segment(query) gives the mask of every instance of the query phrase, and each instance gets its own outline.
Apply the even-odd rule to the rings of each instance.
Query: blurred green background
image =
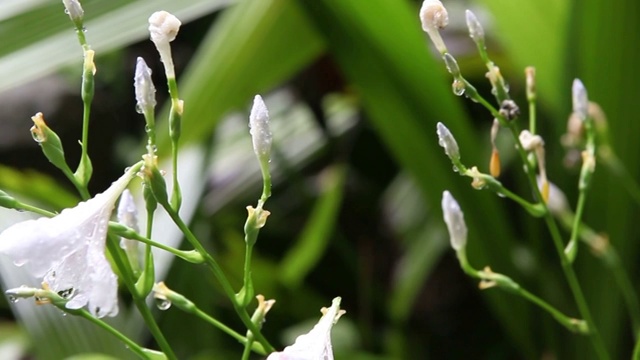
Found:
[[[143,153],[144,120],[134,111],[133,74],[136,56],[143,56],[153,70],[160,104],[167,98],[161,64],[147,34],[147,18],[154,10],[167,9],[184,21],[173,47],[181,96],[185,101],[182,174],[185,179],[185,216],[239,288],[242,276],[244,207],[257,201],[261,190],[258,165],[253,156],[246,124],[253,94],[265,95],[274,131],[274,194],[266,207],[272,214],[257,243],[253,272],[257,291],[276,301],[263,330],[279,349],[292,341],[291,336],[308,330],[334,296],[341,296],[346,314],[333,331],[336,359],[486,359],[594,358],[590,342],[559,327],[549,315],[511,295],[495,290],[480,292],[474,282],[463,275],[448,244],[439,206],[442,190],[449,189],[462,205],[469,228],[468,258],[477,269],[487,265],[510,276],[569,315],[578,316],[545,225],[505,199],[471,189],[468,179],[458,176],[436,141],[435,124],[440,120],[450,128],[460,145],[463,163],[488,170],[490,115],[476,104],[452,95],[449,76],[421,29],[417,14],[421,2],[404,0],[175,0],[84,0],[88,43],[96,50],[97,80],[89,147],[94,166],[93,193],[101,191]],[[524,66],[537,67],[538,130],[545,139],[549,177],[575,203],[578,168],[568,168],[560,141],[571,106],[570,82],[578,76],[608,116],[612,145],[631,177],[638,179],[640,121],[633,105],[638,100],[640,5],[636,0],[603,1],[591,0],[445,0],[451,24],[441,33],[465,76],[490,98],[485,70],[465,29],[464,10],[470,7],[484,24],[491,56],[500,67],[525,118]],[[77,201],[69,185],[44,158],[29,133],[30,117],[40,110],[62,139],[72,168],[78,160],[82,105],[79,96],[82,52],[59,0],[4,0],[0,6],[0,188],[51,209],[60,209]],[[4,303],[0,328],[0,351],[29,354],[41,359],[57,359],[92,350],[120,358],[132,356],[106,334],[56,313],[46,317],[40,306],[12,307]],[[615,175],[600,165],[587,201],[585,221],[616,246],[633,281],[638,281],[638,208]],[[584,248],[575,265],[597,325],[613,358],[629,358],[633,344],[633,333],[619,293],[604,265]],[[180,359],[238,358],[242,347],[199,320],[174,309],[156,314]],[[242,328],[218,286],[201,268],[158,256],[163,280],[236,329]],[[531,194],[505,131],[499,140],[503,162],[503,183],[527,199]],[[145,345],[154,347],[136,316],[124,312],[115,322]],[[160,131],[160,156],[169,154],[167,131]],[[180,243],[175,230],[157,234],[169,243]],[[16,213],[2,212],[2,227],[16,221]],[[15,282],[9,268],[3,270],[4,283]]]

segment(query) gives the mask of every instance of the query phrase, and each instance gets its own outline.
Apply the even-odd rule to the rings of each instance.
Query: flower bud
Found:
[[[156,90],[151,77],[152,72],[142,57],[137,58],[134,80],[134,85],[136,101],[136,109],[139,113],[146,114],[152,113],[156,105],[156,101],[155,94]]]
[[[457,143],[455,139],[449,130],[445,125],[438,121],[437,126],[437,132],[439,140],[439,145],[444,148],[447,156],[453,161],[458,161],[460,158],[459,148]]]
[[[482,26],[473,12],[467,9],[465,13],[466,15],[466,21],[469,32],[470,37],[472,38],[475,43],[479,45],[484,43],[484,31]]]
[[[588,115],[588,98],[587,91],[582,82],[578,79],[574,79],[572,87],[572,94],[573,112],[577,114],[583,122],[587,119]]]
[[[69,15],[70,19],[75,23],[81,22],[83,18],[84,12],[80,3],[78,0],[62,0],[65,7],[65,13]]]
[[[427,33],[438,50],[442,55],[448,52],[443,40],[439,33],[439,29],[446,27],[448,23],[448,14],[446,9],[439,0],[424,0],[419,15],[422,25],[423,30]]]
[[[444,219],[447,226],[450,237],[451,245],[454,250],[459,251],[466,246],[467,236],[467,229],[463,214],[458,203],[449,192],[445,190],[443,193],[442,202],[442,207]]]
[[[150,38],[155,45],[160,55],[162,61],[164,65],[167,78],[175,78],[175,75],[171,50],[169,43],[174,40],[179,30],[181,23],[175,16],[165,11],[159,11],[152,14],[149,19],[149,26]]]
[[[433,29],[442,29],[448,25],[448,13],[446,9],[443,5],[441,1],[437,0],[424,0],[420,10],[420,16],[422,27],[425,32],[428,32]]]
[[[57,134],[47,126],[42,113],[37,113],[32,118],[34,125],[30,130],[32,134],[33,139],[40,145],[45,156],[52,164],[66,173],[72,173],[66,162],[63,147],[61,141]]]
[[[263,100],[260,95],[256,95],[254,101],[250,116],[249,126],[253,144],[254,151],[258,158],[262,161],[265,159],[269,160],[272,142],[272,134],[269,125],[269,115],[268,110]]]

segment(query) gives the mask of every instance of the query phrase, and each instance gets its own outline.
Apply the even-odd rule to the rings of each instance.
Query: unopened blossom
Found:
[[[142,57],[138,57],[137,59],[134,78],[134,85],[136,101],[136,107],[139,112],[146,114],[152,114],[156,104],[155,94],[156,90],[151,77],[152,72]]]
[[[286,347],[282,352],[277,352],[270,354],[267,360],[334,360],[330,335],[332,327],[345,312],[344,310],[340,310],[341,297],[333,298],[332,307],[322,309],[323,316],[309,333],[297,337],[294,344]]]
[[[272,144],[272,134],[269,125],[269,115],[268,110],[261,96],[257,94],[254,99],[253,106],[251,110],[249,122],[250,130],[254,151],[258,158],[261,160],[269,158]]]
[[[148,19],[149,25],[150,38],[155,45],[160,55],[165,68],[165,72],[168,78],[175,78],[175,74],[171,52],[170,44],[176,37],[182,23],[175,16],[165,11],[159,11],[152,14]]]
[[[130,170],[113,184],[104,192],[87,201],[79,203],[76,207],[64,210],[58,215],[52,218],[42,218],[20,222],[8,228],[0,234],[0,253],[10,257],[16,266],[24,266],[35,277],[42,281],[44,289],[49,289],[68,299],[66,306],[69,310],[86,307],[95,317],[114,316],[118,313],[117,290],[117,278],[105,256],[105,245],[109,220],[117,199],[138,170]]]
[[[65,11],[74,22],[77,21],[82,20],[84,13],[83,9],[79,1],[77,0],[62,0],[63,3],[65,7]]]
[[[447,156],[452,160],[458,161],[460,158],[459,148],[457,143],[455,139],[449,130],[445,125],[438,121],[437,126],[437,133],[439,140],[439,145],[444,148]]]
[[[578,79],[574,79],[572,86],[572,96],[573,112],[577,114],[583,122],[587,119],[588,115],[589,102],[588,99],[587,91],[582,82]]]
[[[448,12],[440,0],[424,0],[419,15],[423,30],[427,33],[438,50],[442,55],[448,52],[443,40],[438,29],[442,29],[448,25]]]
[[[484,43],[484,30],[481,24],[475,15],[471,10],[466,10],[465,14],[466,16],[466,21],[470,37],[477,43]]]
[[[449,232],[451,245],[454,250],[459,251],[463,249],[466,245],[468,230],[464,219],[464,215],[459,205],[450,192],[445,190],[442,197],[442,204],[443,216]]]

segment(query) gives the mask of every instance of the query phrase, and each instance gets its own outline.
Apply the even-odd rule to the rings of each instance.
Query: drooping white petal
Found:
[[[36,220],[29,220],[13,225],[0,234],[0,252],[10,257],[16,266],[24,266],[35,277],[43,279],[53,291],[60,293],[71,301],[66,305],[70,308],[80,308],[87,305],[93,314],[100,317],[117,313],[117,280],[104,254],[109,219],[118,197],[136,173],[129,171],[102,193],[87,201],[80,203],[76,207],[64,210],[58,215],[52,218],[40,218]]]
[[[293,345],[286,347],[283,351],[270,354],[267,360],[333,360],[333,355],[330,336],[331,328],[344,313],[344,310],[340,310],[341,297],[333,298],[332,305],[329,309],[324,308],[322,317],[319,321],[309,333],[299,336]]]

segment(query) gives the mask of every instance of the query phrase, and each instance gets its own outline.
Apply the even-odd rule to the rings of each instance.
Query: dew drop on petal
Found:
[[[169,309],[170,308],[172,304],[171,301],[164,299],[160,299],[156,298],[155,300],[157,308],[160,310],[164,311]]]
[[[12,295],[10,295],[9,294],[8,299],[11,303],[17,303],[19,300],[19,298]]]
[[[143,114],[144,112],[142,108],[142,107],[137,104],[135,106],[135,111],[139,114]],[[145,129],[147,128],[146,126]]]

